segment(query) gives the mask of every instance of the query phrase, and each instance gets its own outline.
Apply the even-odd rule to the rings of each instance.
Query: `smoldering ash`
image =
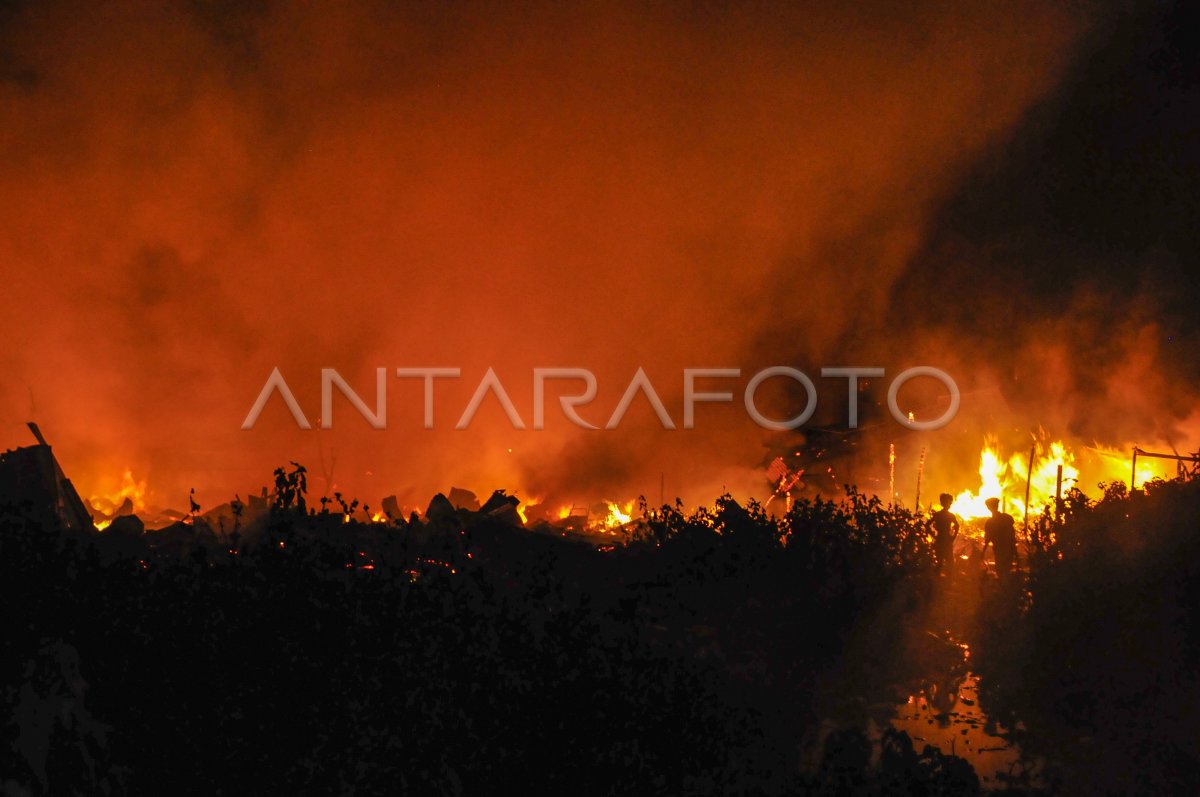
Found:
[[[455,430],[467,429],[489,394],[496,400],[514,429],[545,429],[547,382],[556,382],[559,407],[566,420],[578,427],[593,430],[618,428],[633,402],[640,399],[648,403],[664,429],[679,428],[644,369],[639,366],[602,427],[583,418],[578,409],[593,402],[597,393],[597,379],[589,369],[576,367],[533,368],[533,396],[529,426],[493,368],[488,368],[455,424]],[[783,365],[767,367],[752,374],[741,389],[741,401],[748,416],[761,427],[778,432],[802,427],[816,411],[818,400],[814,381],[800,369]],[[958,386],[946,371],[930,366],[915,366],[897,373],[889,384],[887,399],[890,414],[899,425],[917,431],[942,429],[956,416],[961,401]],[[387,429],[389,368],[376,368],[375,405],[373,409],[334,368],[321,368],[320,428],[333,428],[333,390],[342,394],[352,408],[374,429]],[[682,370],[682,429],[694,429],[696,404],[734,402],[734,390],[697,390],[697,380],[734,380],[730,387],[743,377],[741,368],[688,368]],[[909,380],[920,377],[936,379],[948,390],[949,402],[941,417],[920,420],[899,410],[898,392]],[[757,391],[767,379],[790,379],[802,387],[807,397],[805,409],[791,418],[769,418],[756,403]],[[278,395],[300,429],[314,428],[278,366],[268,376],[240,428],[253,429],[274,394]],[[423,429],[434,429],[435,420],[436,381],[463,377],[460,367],[400,367],[393,372],[396,379],[420,379],[423,384]],[[843,366],[821,368],[821,378],[847,380],[847,427],[858,428],[858,379],[886,377],[884,367]]]

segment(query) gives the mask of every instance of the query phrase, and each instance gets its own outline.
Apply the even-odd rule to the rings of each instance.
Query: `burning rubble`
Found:
[[[171,550],[199,543],[216,545],[233,535],[251,539],[262,532],[280,498],[267,488],[206,508],[191,493],[189,512],[152,506],[149,485],[125,467],[117,489],[81,499],[71,481],[67,479],[36,424],[29,423],[38,444],[8,452],[0,460],[0,498],[26,497],[66,528],[137,537],[149,532],[147,540]],[[1170,460],[1176,460],[1175,470],[1195,466],[1196,458],[1143,452],[1135,462],[1118,449],[1099,445],[1073,446],[1040,430],[1027,452],[1007,450],[996,435],[985,436],[974,467],[958,467],[950,511],[963,520],[970,536],[979,536],[979,522],[990,515],[985,503],[993,497],[1020,521],[1055,509],[1065,493],[1076,489],[1095,497],[1103,483],[1119,481],[1137,484],[1173,475]],[[640,524],[635,499],[569,502],[496,490],[484,502],[470,489],[454,485],[422,506],[405,504],[395,495],[385,496],[376,507],[347,499],[339,492],[319,498],[310,511],[341,524],[401,526],[415,531],[433,525],[469,525],[481,519],[515,528],[606,547],[627,538]],[[907,503],[896,487],[897,447],[890,445],[886,461],[864,460],[861,430],[809,429],[778,445],[779,453],[765,465],[763,493],[745,497],[759,500],[770,513],[786,513],[797,498],[821,496],[836,498],[848,487],[861,486],[902,506]],[[917,511],[933,510],[931,500],[921,501],[919,491],[915,498]],[[916,476],[918,492],[927,452],[923,447]],[[929,461],[939,461],[936,450]]]

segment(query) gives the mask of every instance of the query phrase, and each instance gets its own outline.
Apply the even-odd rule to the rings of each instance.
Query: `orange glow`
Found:
[[[1105,463],[1106,469],[1114,474],[1113,478],[1128,482],[1131,472],[1131,451],[1128,449],[1123,451],[1096,443],[1090,450]],[[1147,482],[1155,478],[1170,479],[1176,475],[1175,462],[1139,456],[1136,473],[1136,485],[1140,488]]]
[[[922,247],[932,218],[976,158],[993,150],[1060,79],[1084,21],[1050,3],[1015,14],[998,4],[932,7],[917,14],[882,14],[862,36],[859,16],[832,4],[818,15],[793,4],[746,4],[728,18],[706,11],[687,24],[660,4],[556,4],[553,13],[523,14],[486,3],[468,26],[433,12],[373,14],[373,4],[331,3],[239,17],[238,41],[265,43],[261,53],[216,36],[202,14],[146,14],[120,7],[87,13],[89,25],[65,13],[23,14],[19,61],[44,80],[28,90],[4,81],[0,184],[0,262],[7,264],[0,313],[24,343],[0,352],[8,385],[29,386],[74,479],[136,463],[165,507],[185,511],[192,486],[213,506],[268,482],[274,468],[298,456],[318,490],[425,503],[449,475],[484,489],[521,483],[548,495],[656,495],[662,474],[688,504],[711,499],[724,484],[756,490],[761,441],[745,418],[708,405],[702,433],[664,433],[640,398],[619,430],[597,435],[568,425],[549,395],[545,430],[514,434],[491,396],[467,430],[453,427],[485,369],[494,366],[529,428],[533,425],[530,367],[552,363],[589,366],[600,380],[596,401],[579,412],[600,427],[637,367],[645,368],[680,423],[681,366],[736,362],[771,331],[812,344],[813,366],[826,363],[859,307],[877,307]],[[337,396],[332,426],[302,432],[276,397],[252,432],[238,428],[266,376],[278,366],[307,414],[317,420],[321,367],[333,367],[369,401],[375,366],[461,366],[463,378],[436,381],[436,428],[423,430],[420,382],[389,380],[389,431],[372,430]],[[6,418],[27,406],[24,387],[1,394]],[[782,278],[806,285],[803,295],[781,303],[775,289]],[[849,243],[869,268],[851,268],[833,256]],[[717,470],[745,468],[737,485]],[[28,438],[21,427],[0,446]]]
[[[94,523],[98,530],[103,530],[110,526],[114,515],[128,500],[134,514],[143,515],[146,510],[147,484],[145,480],[137,480],[133,477],[132,470],[127,467],[123,471],[119,486],[112,492],[94,494],[87,500],[94,514],[104,515]]]

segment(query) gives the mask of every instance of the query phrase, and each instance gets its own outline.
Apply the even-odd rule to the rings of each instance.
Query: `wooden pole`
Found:
[[[1138,453],[1139,453],[1137,447],[1134,447],[1133,450],[1131,472],[1130,491],[1132,492],[1136,487],[1136,465]]]
[[[920,455],[917,478],[916,491],[916,511],[920,513],[920,499],[921,483],[926,452],[926,448],[922,447]]]
[[[1056,490],[1056,507],[1057,519],[1061,521],[1062,507],[1062,501],[1061,494],[1063,467],[1061,463],[1057,467]]]
[[[894,471],[895,453],[894,442],[889,445],[889,505],[893,505],[895,501]]]
[[[1169,454],[1159,453],[1136,449],[1138,455],[1144,457],[1148,457],[1172,460],[1182,462],[1200,463],[1200,455],[1189,455],[1185,456],[1176,454]]]
[[[47,446],[50,444],[47,443],[36,422],[27,422],[27,426],[41,446]]]
[[[1028,531],[1028,524],[1029,506],[1031,495],[1031,483],[1034,460],[1036,453],[1036,443],[1031,448],[1028,467],[1026,488],[1025,495],[1023,524],[1026,532]]]

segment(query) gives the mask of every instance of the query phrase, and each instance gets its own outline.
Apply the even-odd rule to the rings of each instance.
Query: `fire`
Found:
[[[1123,451],[1096,443],[1090,450],[1096,453],[1102,460],[1107,470],[1111,471],[1116,477],[1126,480],[1131,473],[1130,464],[1131,454],[1127,451]],[[1136,486],[1141,487],[1152,479],[1161,478],[1169,479],[1174,475],[1168,461],[1148,458],[1140,458],[1137,462],[1136,472],[1134,476]]]
[[[563,520],[570,516],[572,508],[569,504],[561,507],[558,513],[558,519]]]
[[[1035,515],[1054,505],[1059,467],[1062,466],[1062,489],[1064,493],[1076,486],[1093,497],[1097,497],[1095,487],[1104,482],[1120,481],[1128,484],[1132,474],[1138,487],[1155,478],[1171,478],[1171,468],[1161,460],[1138,460],[1136,475],[1130,472],[1130,452],[1097,444],[1079,447],[1079,455],[1063,441],[1038,441],[1035,446],[1033,467],[1031,472],[1027,453],[1019,452],[1005,457],[996,439],[990,436],[985,439],[979,460],[979,488],[961,491],[954,499],[950,509],[962,519],[985,518],[990,514],[985,505],[986,499],[994,497],[1002,501],[1002,509],[1020,519],[1026,514],[1025,499],[1028,478],[1029,514]]]
[[[371,517],[371,522],[376,523],[387,523],[389,519],[382,511],[375,511]]]
[[[603,526],[607,529],[615,529],[628,523],[632,520],[633,502],[631,501],[623,503],[623,505],[612,502],[607,502],[608,512],[607,516],[603,519]]]
[[[980,486],[977,492],[965,490],[957,496],[951,506],[951,511],[960,517],[969,518],[988,517],[990,513],[985,504],[986,499],[994,497],[1000,498],[1003,493],[1004,468],[992,441],[986,441],[980,456],[979,468]]]
[[[1019,453],[1004,458],[995,439],[990,437],[985,439],[984,447],[980,454],[979,469],[980,485],[977,490],[964,490],[956,496],[950,510],[962,518],[975,519],[988,517],[990,513],[985,504],[987,498],[999,498],[1002,510],[1023,518],[1027,511],[1025,504],[1026,485],[1028,480],[1029,512],[1036,513],[1053,504],[1057,487],[1058,469],[1062,465],[1063,492],[1076,484],[1079,478],[1079,472],[1074,455],[1062,441],[1036,444],[1032,474],[1025,456]]]
[[[133,514],[144,514],[146,510],[147,487],[145,480],[138,481],[134,478],[130,468],[125,468],[123,472],[120,487],[114,492],[106,494],[96,494],[91,496],[88,502],[95,512],[107,516],[114,516],[128,500]],[[95,523],[97,529],[102,530],[108,527],[112,521],[112,517],[105,517]]]
[[[532,497],[518,504],[516,510],[523,524],[528,524],[527,510],[538,507],[542,504],[544,499],[541,497]],[[516,490],[517,495],[525,494],[523,490]]]

